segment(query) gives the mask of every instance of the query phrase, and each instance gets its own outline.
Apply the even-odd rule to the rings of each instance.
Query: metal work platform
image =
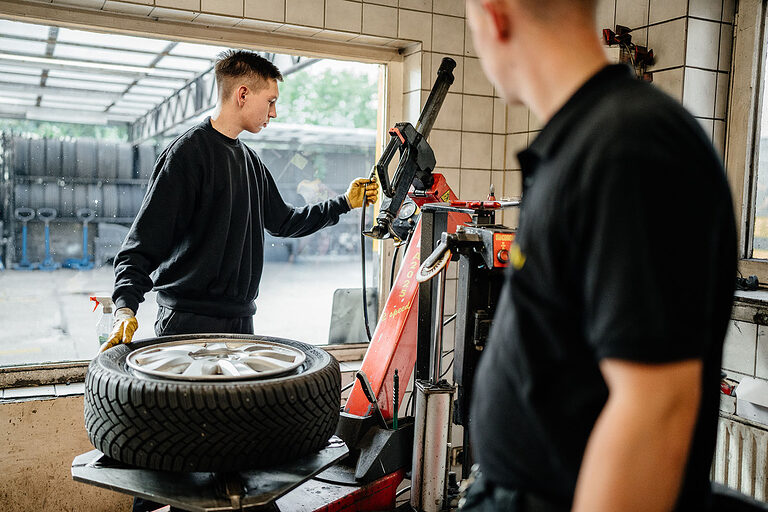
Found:
[[[349,451],[345,443],[334,435],[323,450],[295,461],[267,469],[259,469],[230,473],[193,472],[189,473],[156,471],[128,466],[109,458],[96,449],[76,457],[72,464],[72,475],[74,480],[194,512],[249,511],[253,512],[278,510],[274,502],[279,498],[345,457]]]

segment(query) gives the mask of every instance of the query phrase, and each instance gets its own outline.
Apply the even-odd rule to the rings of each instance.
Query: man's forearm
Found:
[[[698,390],[680,393],[667,389],[671,395],[661,396],[639,389],[612,393],[591,433],[582,462],[577,484],[573,508],[573,512],[625,512],[640,511],[644,512],[671,511],[676,504],[683,478],[698,410],[699,398]]]

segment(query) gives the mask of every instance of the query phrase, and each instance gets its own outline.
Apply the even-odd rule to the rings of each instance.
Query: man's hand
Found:
[[[378,197],[378,186],[375,179],[357,178],[351,182],[346,193],[346,199],[351,209],[363,207],[364,205],[375,203]]]
[[[684,478],[686,465],[700,404],[702,363],[699,359],[661,364],[645,364],[605,358],[599,365],[609,390],[609,397],[590,435],[578,477],[573,507],[573,512],[667,512],[673,510]]]
[[[129,308],[124,307],[116,310],[112,331],[108,339],[100,348],[100,353],[118,344],[131,342],[134,333],[139,325],[133,311]]]

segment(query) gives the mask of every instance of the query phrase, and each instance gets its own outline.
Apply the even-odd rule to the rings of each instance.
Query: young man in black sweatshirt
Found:
[[[374,181],[362,178],[353,181],[345,195],[320,203],[296,208],[284,202],[270,173],[255,152],[237,138],[242,131],[258,133],[277,115],[278,83],[283,78],[277,67],[254,52],[231,49],[221,55],[214,68],[218,89],[218,103],[214,114],[173,141],[158,158],[141,208],[121,249],[115,259],[115,283],[113,298],[117,308],[113,330],[102,351],[118,344],[130,342],[137,327],[135,313],[146,292],[156,289],[159,308],[155,329],[157,335],[204,333],[253,333],[252,315],[262,273],[265,229],[276,236],[291,237],[305,236],[338,222],[340,215],[376,201],[379,189]]]

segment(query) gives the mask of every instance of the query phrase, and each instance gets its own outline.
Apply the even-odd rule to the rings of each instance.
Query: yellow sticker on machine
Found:
[[[450,191],[446,191],[441,197],[441,201],[444,202],[448,202],[450,199]]]

